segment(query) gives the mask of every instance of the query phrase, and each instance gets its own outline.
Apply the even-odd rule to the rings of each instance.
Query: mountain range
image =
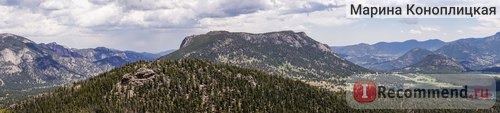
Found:
[[[98,74],[104,72],[131,62],[135,62],[141,60],[153,60],[161,56],[163,54],[142,53],[130,51],[123,51],[102,47],[83,49],[76,49],[63,46],[56,43],[36,43],[26,38],[12,34],[6,33],[0,35],[0,93],[2,102],[8,101],[11,96],[20,96],[12,94],[25,94],[34,90],[40,90],[89,78]]]
[[[20,60],[18,64],[13,64],[11,60],[4,60],[12,66],[27,65],[35,70],[46,70],[53,73],[40,73],[32,72],[32,75],[20,72],[17,76],[54,76],[53,79],[38,79],[48,84],[66,84],[47,93],[42,93],[37,96],[25,98],[10,108],[16,112],[72,112],[76,111],[85,112],[134,112],[167,111],[178,111],[193,112],[197,111],[224,112],[272,111],[279,112],[312,112],[316,111],[331,112],[341,109],[349,112],[345,104],[336,105],[344,97],[328,90],[312,86],[293,78],[322,80],[339,77],[344,77],[358,73],[367,73],[371,71],[356,65],[335,55],[327,45],[319,43],[302,32],[285,31],[257,34],[221,31],[213,31],[206,34],[189,36],[184,39],[179,50],[164,56],[154,61],[142,61],[154,59],[159,56],[154,54],[115,50],[102,47],[87,49],[71,49],[54,43],[44,44],[37,44],[25,38],[9,34],[5,36],[9,44],[14,41],[15,45],[4,46],[8,54],[2,54],[6,59],[26,55],[17,53],[22,50],[32,53],[33,59],[41,58],[46,59],[40,62],[29,62],[28,58]],[[80,74],[75,72],[95,69],[90,66],[100,69],[87,74],[92,74],[110,70],[97,76]],[[80,61],[86,65],[69,61]],[[26,81],[31,81],[29,77]]]
[[[197,59],[246,68],[256,69],[267,73],[273,75],[296,78],[303,80],[318,80],[322,81],[338,77],[344,77],[358,73],[368,73],[372,71],[356,65],[335,55],[327,45],[317,42],[302,32],[285,31],[257,34],[237,32],[217,31],[211,31],[206,34],[196,35],[186,37],[182,43],[180,49],[175,51],[172,50],[157,54],[115,50],[103,47],[83,49],[76,49],[63,46],[56,43],[36,43],[26,38],[11,34],[1,34],[0,56],[0,60],[2,71],[0,71],[4,76],[0,76],[3,86],[0,87],[4,96],[2,104],[16,103],[17,99],[22,99],[30,95],[35,95],[55,86],[72,83],[90,78],[100,73],[134,62],[145,60],[153,60],[163,55],[160,59],[162,60]]]
[[[450,42],[436,51],[438,53],[446,55],[455,59],[462,64],[469,68],[473,70],[480,70],[485,68],[500,67],[500,32],[494,35],[483,38],[472,38],[462,39]]]
[[[353,74],[357,72],[372,72],[338,57],[328,49],[323,49],[323,45],[307,37],[304,33],[287,31],[257,34],[221,31],[216,31],[205,34],[186,37],[179,50],[154,61],[140,61],[122,66],[89,79],[77,82],[60,87],[48,93],[44,93],[21,101],[9,108],[15,112],[159,112],[292,112],[365,112],[382,113],[392,112],[396,113],[407,112],[497,112],[498,106],[487,110],[366,110],[354,109],[346,105],[346,92],[341,91],[335,92],[312,86],[296,79],[290,78],[300,76],[298,71],[293,71],[273,70],[276,64],[286,64],[292,67],[301,67],[306,71],[312,71],[316,67],[323,69],[321,64],[329,63],[331,68],[343,68],[350,67],[357,70],[345,70],[329,76],[325,75],[314,76],[314,74],[302,76],[321,79],[346,76],[341,74]],[[414,61],[422,59],[406,68],[415,67],[425,70],[447,67],[451,70],[455,70],[455,66],[459,64],[452,58],[433,52],[425,57],[429,50],[415,48],[399,58]],[[315,65],[305,62],[299,62],[287,61],[288,58],[319,63]],[[436,68],[426,68],[430,66],[441,66]],[[265,67],[254,67],[250,65],[267,66]],[[336,72],[336,69],[323,71]],[[322,59],[316,56],[326,56]]]
[[[443,68],[442,70],[453,69],[453,71],[449,70],[445,72],[452,72],[485,71],[495,72],[498,66],[500,68],[500,50],[498,49],[500,46],[500,33],[496,33],[495,35],[482,38],[467,38],[449,42],[445,42],[437,40],[431,40],[420,42],[412,40],[403,42],[379,43],[372,45],[362,44],[347,46],[332,47],[334,51],[344,58],[366,68],[379,71],[401,71],[404,67],[407,72],[423,72],[417,69],[424,69],[423,65],[416,65],[420,62],[427,62],[426,69],[438,69]],[[432,62],[444,62],[450,60],[448,65],[429,65],[437,63],[429,63]],[[405,54],[398,54],[406,50],[409,48],[413,48],[408,50]],[[437,71],[428,70],[427,74]],[[425,59],[429,55],[434,55],[430,57]],[[422,47],[421,45],[426,45],[426,47]],[[452,68],[446,66],[448,66],[455,66]],[[458,62],[456,66],[454,62]],[[365,51],[369,53],[364,54]],[[430,60],[428,61],[421,61],[423,60]],[[389,48],[383,48],[385,47],[391,47]],[[436,60],[440,59],[444,61]],[[410,70],[412,69],[416,69],[418,70]]]
[[[438,49],[446,43],[440,40],[434,39],[433,40],[421,41],[413,40],[409,40],[402,42],[381,42],[371,45],[362,43],[362,44],[353,45],[345,46],[335,46],[331,47],[333,51],[341,56],[346,59],[358,65],[374,70],[385,70],[392,67],[379,67],[380,63],[382,63],[397,59],[399,57],[409,51],[415,48],[420,48],[430,50],[434,50]]]

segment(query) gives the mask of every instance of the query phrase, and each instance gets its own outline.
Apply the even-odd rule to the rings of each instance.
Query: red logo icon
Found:
[[[373,102],[376,98],[376,86],[375,82],[366,80],[361,80],[363,81],[358,81],[354,84],[353,91],[354,99],[359,102],[362,103]]]

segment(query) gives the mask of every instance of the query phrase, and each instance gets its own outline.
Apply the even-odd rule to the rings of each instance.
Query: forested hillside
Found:
[[[324,90],[313,87],[301,82],[277,76],[271,76],[259,71],[223,65],[216,65],[204,61],[194,60],[180,60],[182,61],[152,62],[139,62],[131,64],[125,66],[100,75],[94,78],[74,84],[70,86],[58,89],[50,93],[45,94],[36,98],[29,99],[13,107],[14,110],[20,112],[98,112],[102,111],[109,112],[156,112],[160,111],[191,112],[213,111],[222,112],[248,112],[252,111],[285,112],[323,112],[344,111],[349,109],[344,105],[343,96]]]
[[[497,112],[497,108],[485,110],[359,110],[350,108],[345,101],[345,92],[333,92],[310,86],[302,82],[280,76],[268,75],[263,72],[231,66],[215,64],[210,63],[206,61],[194,60],[180,60],[178,61],[164,61],[146,62],[142,61],[117,68],[93,78],[68,86],[57,89],[51,92],[28,99],[13,106],[11,110],[15,112],[31,113],[48,112],[54,112],[58,113],[65,112],[178,112],[319,112],[334,113],[357,112],[381,112],[385,113],[390,112]]]

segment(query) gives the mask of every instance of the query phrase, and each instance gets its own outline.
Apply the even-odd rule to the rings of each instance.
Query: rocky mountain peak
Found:
[[[212,35],[223,34],[227,34],[231,32],[225,31],[210,31],[206,34],[208,35]]]
[[[110,50],[104,47],[84,49],[72,49],[56,43],[50,43],[46,44],[33,42],[26,38],[8,33],[0,34],[0,80],[3,86],[0,90],[0,92],[4,92],[2,98],[7,100],[10,99],[17,98],[17,96],[10,96],[7,94],[13,94],[10,92],[18,92],[28,90],[39,90],[56,86],[84,79],[106,71],[118,66],[122,66],[124,64],[141,60],[153,60],[160,56],[147,53],[140,53],[129,51]],[[0,104],[3,104],[1,100]]]
[[[60,45],[55,42],[50,42],[52,43],[44,44],[39,44],[51,50],[57,54],[62,56],[65,57],[83,57],[83,56],[76,52],[72,50],[68,47],[61,45]]]
[[[497,32],[496,34],[487,38],[487,41],[495,41],[496,39],[496,41],[500,40],[500,32]]]
[[[52,43],[43,44],[42,42],[42,45],[46,45],[47,47],[57,49],[55,48],[60,49],[68,49],[70,48],[63,45],[61,45],[55,42],[50,42]]]
[[[425,57],[429,55],[434,54],[433,52],[426,49],[421,48],[417,47],[410,50],[401,56],[394,60],[378,63],[372,65],[371,64],[369,68],[376,70],[387,71],[391,71],[396,69],[400,69],[409,66],[418,62],[425,58]]]
[[[287,35],[292,34],[298,34],[298,32],[296,32],[289,30],[285,30],[283,31],[279,31],[273,32],[263,33],[266,34],[280,34],[284,35],[289,34]]]
[[[106,51],[110,51],[111,49],[104,47],[96,47],[95,50],[101,50]]]
[[[94,51],[102,53],[107,53],[120,51],[115,49],[103,47],[98,47],[94,49]]]
[[[191,42],[192,38],[194,38],[194,35],[190,36],[189,36],[185,38],[184,39],[181,44],[180,47],[181,48],[187,47]]]
[[[50,42],[52,43],[48,43],[45,45],[58,46],[63,46],[55,42]]]
[[[20,42],[25,43],[34,43],[34,42],[28,39],[14,34],[8,33],[2,33],[1,35],[0,33],[0,37],[1,43],[7,43],[5,42],[10,43],[12,41]]]
[[[14,34],[8,33],[0,33],[0,37],[3,37],[1,38],[11,36],[16,36]]]
[[[417,63],[408,67],[404,68],[403,70],[407,72],[426,73],[459,73],[467,71],[467,70],[463,65],[451,58],[444,55],[438,54],[433,54],[426,56],[424,59]]]
[[[433,54],[433,52],[426,49],[419,48],[415,48],[406,53],[402,56],[398,58],[400,60],[409,62],[410,64],[413,63],[414,63],[421,60],[427,56]]]
[[[225,44],[229,44],[236,38],[241,38],[245,40],[255,44],[270,43],[278,45],[279,44],[285,44],[294,47],[298,48],[306,46],[312,46],[325,52],[329,52],[331,51],[328,45],[322,44],[314,40],[306,35],[306,33],[302,32],[286,31],[282,31],[263,33],[258,34],[239,32],[217,31],[211,31],[205,34],[189,36],[185,38],[181,44],[180,48],[186,47],[190,45],[194,42],[195,38],[198,39],[199,43],[204,43],[208,41],[214,41],[214,40],[223,42]]]
[[[418,41],[414,39],[412,39],[408,40],[404,41],[404,42],[409,43],[417,43]]]
[[[328,78],[336,76],[348,76],[357,73],[371,72],[368,70],[353,64],[333,54],[328,46],[316,41],[308,36],[304,32],[282,31],[255,34],[255,33],[234,32],[220,31],[214,31],[206,34],[196,35],[186,37],[181,45],[181,49],[161,58],[164,59],[173,59],[192,58],[209,60],[219,63],[224,63],[236,65],[244,67],[254,68],[275,74],[297,77],[304,78]]]

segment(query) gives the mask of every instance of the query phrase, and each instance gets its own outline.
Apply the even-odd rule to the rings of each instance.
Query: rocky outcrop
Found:
[[[135,92],[133,91],[137,88],[135,87],[141,86],[148,83],[148,82],[152,82],[155,77],[158,76],[153,70],[145,68],[140,68],[134,73],[128,73],[124,75],[120,82],[115,85],[115,91],[116,89],[115,95],[119,95],[118,96],[123,98],[125,97],[130,98],[135,96]]]
[[[156,74],[153,70],[145,68],[139,68],[136,73],[132,74],[128,74],[124,75],[120,82],[121,85],[131,85],[135,86],[144,84],[144,82],[147,82],[152,80]]]

